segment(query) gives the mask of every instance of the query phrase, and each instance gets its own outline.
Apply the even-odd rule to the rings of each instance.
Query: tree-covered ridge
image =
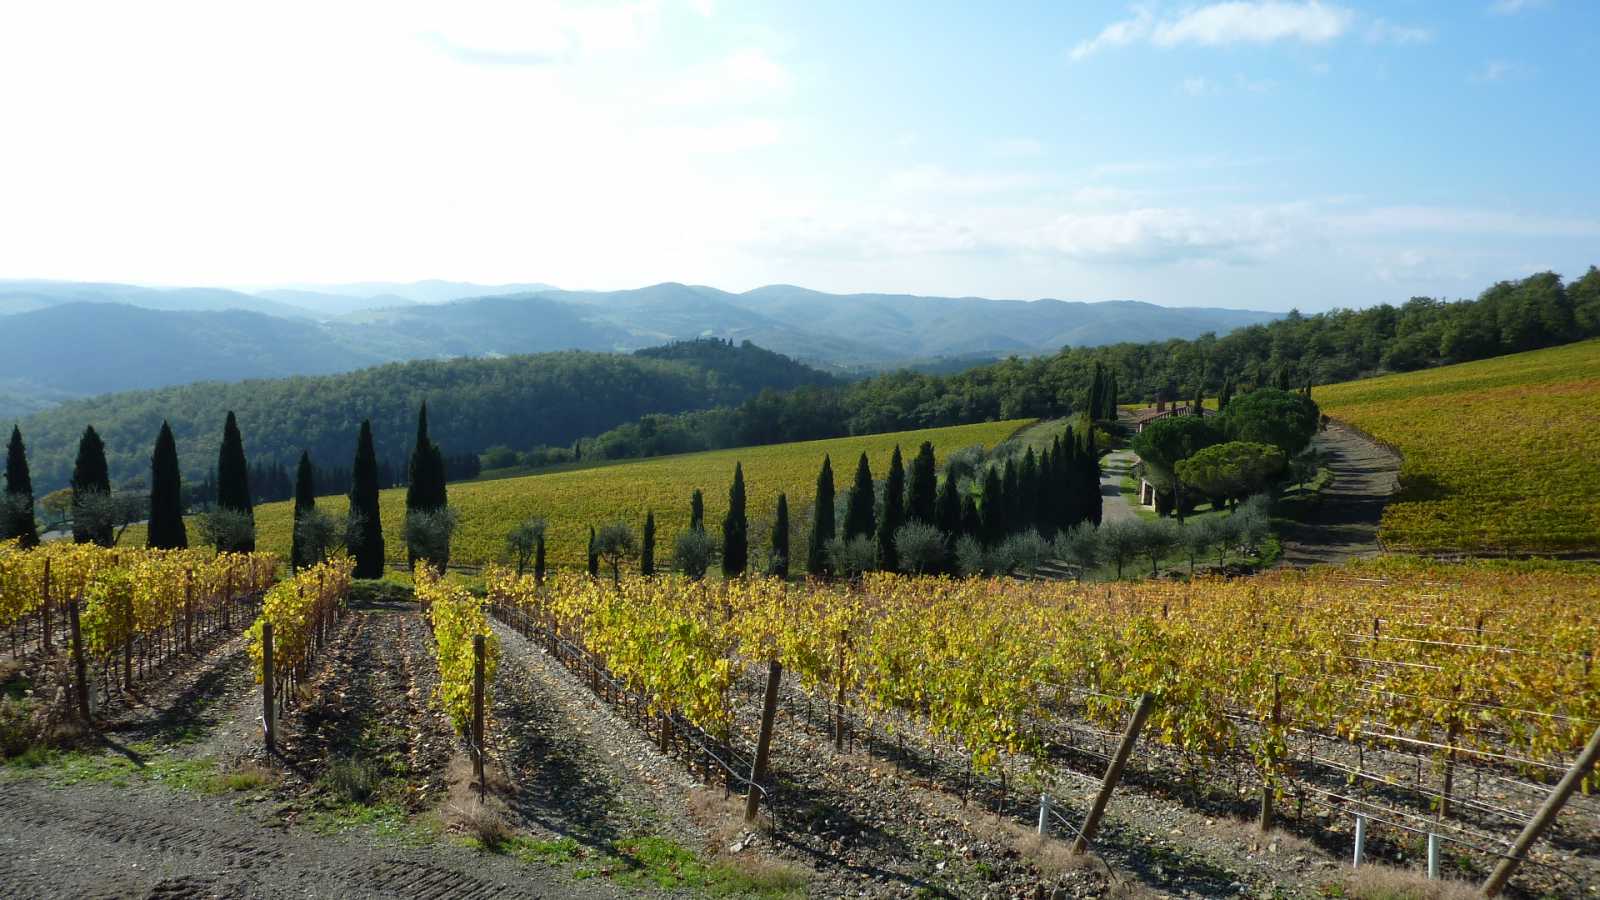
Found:
[[[1292,388],[1346,381],[1385,371],[1408,371],[1551,346],[1600,335],[1600,271],[1593,267],[1581,278],[1566,284],[1553,272],[1495,284],[1473,301],[1449,302],[1417,297],[1398,307],[1385,304],[1361,310],[1338,310],[1307,316],[1295,312],[1265,325],[1251,325],[1220,337],[1064,349],[1050,357],[1013,358],[947,376],[901,371],[834,387],[807,387],[784,393],[768,390],[738,406],[674,415],[650,415],[582,442],[584,455],[626,458],[874,433],[1024,417],[1052,418],[1091,409],[1102,419],[1109,404],[1185,399],[1263,385]],[[1110,381],[1096,381],[1097,367],[1107,370]]]
[[[232,409],[248,444],[251,462],[291,466],[304,449],[318,465],[344,466],[353,458],[359,421],[371,418],[377,458],[403,471],[412,444],[417,406],[426,399],[436,432],[449,435],[450,453],[479,452],[494,444],[565,444],[649,413],[672,412],[739,403],[764,388],[832,384],[831,377],[758,347],[708,340],[682,343],[651,356],[572,351],[495,359],[461,359],[391,364],[344,374],[232,383],[209,382],[77,400],[23,421],[35,486],[42,493],[65,485],[71,471],[73,448],[87,423],[104,439],[110,477],[117,482],[148,472],[150,436],[170,420],[187,481],[203,482],[217,454],[221,424]]]

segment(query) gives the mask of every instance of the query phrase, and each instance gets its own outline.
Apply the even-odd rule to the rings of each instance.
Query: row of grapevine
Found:
[[[859,719],[915,727],[965,751],[978,772],[1023,759],[1044,776],[1060,761],[1063,724],[1119,730],[1131,697],[1148,692],[1157,701],[1144,733],[1187,766],[1203,770],[1242,763],[1270,793],[1357,800],[1367,781],[1407,797],[1411,816],[1446,812],[1468,769],[1519,796],[1457,804],[1463,834],[1525,821],[1537,799],[1600,724],[1600,676],[1592,662],[1600,643],[1600,586],[1590,577],[1560,571],[1463,570],[1440,582],[1439,572],[1388,572],[1377,578],[1328,570],[1276,573],[1250,580],[1100,585],[870,576],[858,585],[788,585],[759,578],[713,585],[674,578],[607,583],[574,576],[553,578],[542,588],[500,569],[487,574],[490,598],[583,646],[659,711],[678,714],[709,733],[726,735],[734,719],[732,686],[739,672],[775,658],[805,693],[848,708]],[[1389,766],[1415,763],[1415,781],[1402,786]]]
[[[474,637],[484,637],[484,703],[487,708],[499,657],[499,641],[489,624],[485,599],[446,582],[429,566],[420,566],[417,572],[415,593],[434,636],[440,680],[437,697],[459,734],[468,734],[472,723],[475,668]]]
[[[311,567],[303,568],[292,578],[275,584],[265,595],[260,615],[249,630],[249,646],[258,684],[266,679],[265,625],[271,624],[272,650],[273,697],[281,700],[295,696],[295,687],[309,677],[315,656],[330,640],[344,601],[348,596],[354,565],[348,557],[341,555]]]

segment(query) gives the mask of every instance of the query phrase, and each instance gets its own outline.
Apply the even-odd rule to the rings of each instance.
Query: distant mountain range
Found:
[[[192,382],[335,373],[393,361],[464,356],[491,357],[570,349],[623,352],[701,336],[745,340],[828,370],[843,371],[935,364],[941,360],[1039,354],[1073,346],[1194,337],[1272,320],[1277,314],[1213,308],[1168,308],[1140,302],[1018,301],[883,294],[832,294],[777,284],[742,293],[673,283],[620,291],[567,291],[536,283],[493,286],[441,281],[298,286],[249,292],[214,288],[153,288],[116,284],[0,280],[0,327],[8,353],[0,354],[0,417],[32,412],[74,397]]]

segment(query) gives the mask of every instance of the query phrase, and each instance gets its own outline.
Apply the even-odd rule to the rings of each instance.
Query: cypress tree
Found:
[[[8,446],[5,474],[5,492],[13,508],[5,521],[0,521],[0,540],[16,538],[24,550],[39,545],[39,540],[34,512],[34,497],[25,449],[19,427],[15,425]]]
[[[1040,485],[1038,460],[1031,446],[1026,449],[1023,461],[1018,471],[1019,495],[1017,505],[1020,515],[1015,530],[1024,531],[1030,528],[1036,528],[1042,532],[1047,530],[1041,523],[1039,515]]]
[[[938,523],[937,502],[937,468],[933,444],[925,441],[921,446],[911,466],[907,496],[906,512],[908,520],[934,524]]]
[[[1217,408],[1219,413],[1224,410],[1231,399],[1234,392],[1234,379],[1232,375],[1226,376],[1219,391],[1217,403]]]
[[[1087,414],[1091,420],[1099,417],[1104,407],[1105,393],[1105,370],[1102,363],[1096,361],[1086,404]]]
[[[1203,378],[1197,380],[1194,397],[1191,406],[1191,413],[1196,416],[1203,416],[1204,383]]]
[[[965,536],[972,536],[982,542],[982,519],[976,499],[970,495],[962,498],[961,517],[961,533]]]
[[[979,529],[979,540],[985,546],[992,546],[1000,542],[1006,535],[1006,499],[1003,480],[999,470],[994,466],[989,466],[986,471],[982,492],[981,523]]]
[[[408,483],[406,501],[406,512],[423,512],[437,510],[447,505],[447,494],[443,455],[441,449],[430,439],[426,401],[420,407],[416,440],[408,468]]]
[[[226,416],[223,439],[219,452],[217,470],[217,508],[243,513],[248,516],[253,526],[253,498],[249,471],[241,436],[234,412],[230,410]],[[240,552],[254,552],[255,544],[252,530],[250,539],[241,541],[239,546],[224,547],[219,549]]]
[[[946,477],[940,486],[937,501],[937,513],[936,526],[943,531],[952,542],[962,534],[962,501],[958,485],[953,477]]]
[[[1106,394],[1106,406],[1104,418],[1113,421],[1117,420],[1119,403],[1118,392],[1118,387],[1115,370],[1109,372]]]
[[[94,492],[109,496],[110,488],[108,469],[104,453],[104,445],[93,427],[89,425],[81,438],[70,484],[73,491],[73,507],[74,517],[73,536],[75,543],[94,543],[107,547],[111,546],[114,539],[113,526],[109,521],[92,525],[80,523],[80,497]]]
[[[1059,505],[1056,514],[1057,530],[1064,531],[1083,520],[1084,512],[1078,489],[1079,478],[1078,473],[1079,462],[1073,429],[1069,425],[1053,445],[1053,492]]]
[[[807,571],[810,575],[820,577],[828,574],[826,546],[836,536],[835,517],[835,489],[830,457],[826,454],[818,476],[815,497],[812,530],[808,548]]]
[[[742,474],[742,464],[736,462],[734,477],[729,493],[729,507],[723,522],[723,545],[722,570],[725,578],[738,578],[745,573],[748,563],[748,529],[744,480]]]
[[[175,441],[169,424],[164,421],[156,442],[151,461],[152,466],[149,513],[147,531],[147,547],[154,549],[187,549],[187,535],[183,515],[181,479]]]
[[[307,451],[303,451],[297,467],[295,495],[292,520],[293,524],[293,532],[291,550],[291,566],[295,571],[315,565],[318,560],[314,558],[313,548],[304,545],[301,532],[301,523],[305,517],[315,510],[316,482],[315,473]]]
[[[406,498],[406,514],[437,511],[447,506],[446,472],[442,450],[432,441],[429,434],[426,401],[422,402],[419,412],[417,434],[408,469],[408,482]],[[445,547],[445,558],[428,561],[443,570],[448,566],[448,546]],[[408,541],[408,565],[415,569],[416,557]]]
[[[598,577],[599,569],[599,559],[596,544],[596,533],[592,524],[589,528],[589,534],[587,554],[587,567],[588,575],[592,578]]]
[[[542,531],[536,539],[535,562],[534,573],[535,571],[536,584],[542,585],[545,577],[546,567],[546,550],[545,535]]]
[[[641,553],[641,575],[648,578],[655,574],[654,550],[655,546],[655,533],[656,529],[653,511],[647,511],[647,517],[643,527]]]
[[[1023,520],[1023,500],[1018,467],[1014,457],[1009,457],[1006,462],[1002,474],[1003,517],[1002,521],[1003,529],[1002,536],[1022,531],[1026,526]]]
[[[349,529],[347,549],[355,563],[354,577],[372,579],[383,577],[385,551],[379,505],[378,467],[370,420],[363,420],[359,431],[358,444],[352,465],[352,476],[349,500],[349,513],[355,527]]]
[[[884,571],[895,572],[899,570],[899,561],[895,538],[896,531],[905,523],[905,487],[906,477],[900,448],[897,444],[893,451],[886,483],[883,516],[878,526],[877,539],[879,564]]]
[[[771,556],[772,562],[770,574],[782,579],[787,579],[789,575],[789,556],[790,552],[789,517],[786,495],[780,492],[777,501],[776,516],[771,537]]]
[[[698,488],[693,491],[691,498],[691,510],[690,529],[704,532],[704,503],[702,491]]]
[[[854,481],[849,498],[844,525],[844,536],[847,541],[860,537],[872,538],[875,531],[875,499],[873,481],[867,454],[862,452],[859,459]]]
[[[1083,449],[1082,468],[1083,473],[1082,490],[1084,494],[1088,520],[1093,522],[1096,527],[1101,526],[1103,513],[1103,499],[1100,489],[1100,466],[1094,431],[1091,427],[1086,436],[1086,443]]]

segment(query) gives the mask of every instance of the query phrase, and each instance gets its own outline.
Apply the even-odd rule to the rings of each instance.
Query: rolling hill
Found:
[[[1447,551],[1588,554],[1600,553],[1600,497],[1593,489],[1593,476],[1600,453],[1600,431],[1595,428],[1600,404],[1600,339],[1480,361],[1315,388],[1314,396],[1325,412],[1397,447],[1403,455],[1400,496],[1384,510],[1379,536],[1387,548],[1425,552]]]
[[[476,453],[498,442],[524,448],[538,444],[564,445],[648,413],[678,412],[737,403],[765,390],[833,383],[832,377],[759,347],[698,340],[673,348],[624,355],[572,351],[491,359],[461,359],[390,364],[347,373],[263,381],[207,382],[72,401],[22,420],[35,487],[41,494],[66,484],[83,427],[92,424],[105,442],[113,481],[148,474],[150,447],[163,419],[173,427],[186,480],[199,480],[214,462],[226,411],[236,411],[251,461],[293,464],[304,448],[320,466],[348,466],[361,418],[372,418],[379,457],[402,467],[414,432],[417,406],[426,398],[434,426],[448,453]]]
[[[342,372],[386,362],[462,356],[486,357],[566,350],[626,352],[669,342],[710,336],[757,344],[833,372],[860,371],[963,358],[1046,354],[1070,346],[1194,337],[1270,320],[1275,314],[1231,310],[1171,308],[1131,302],[1081,303],[873,294],[833,295],[790,286],[769,286],[741,294],[671,282],[633,290],[600,292],[564,291],[537,284],[486,286],[450,282],[386,283],[270,290],[254,294],[215,289],[155,289],[109,284],[0,281],[0,327],[26,351],[0,357],[0,415],[16,415],[70,397],[180,384],[200,378],[230,380]],[[62,365],[63,360],[84,359],[86,335],[94,365]]]

